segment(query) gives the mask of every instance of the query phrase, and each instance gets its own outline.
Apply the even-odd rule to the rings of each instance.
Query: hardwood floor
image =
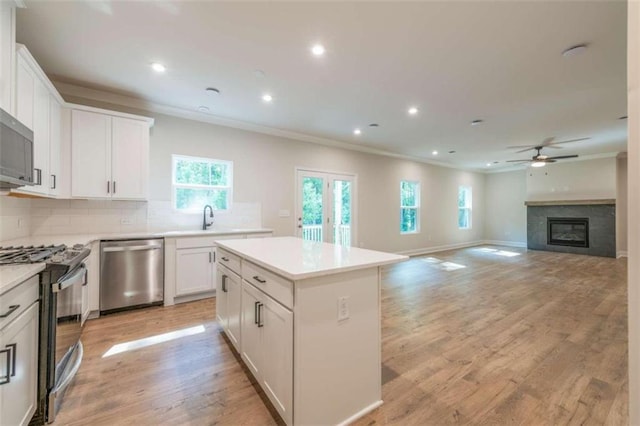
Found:
[[[475,424],[600,424],[621,425],[628,424],[626,259],[613,259],[495,247],[475,247],[420,257],[387,269],[383,275],[382,302],[383,406],[358,421],[358,425],[388,424],[410,425]],[[83,335],[86,356],[75,382],[69,390],[55,424],[62,425],[183,425],[268,425],[281,423],[257,386],[253,384],[214,321],[214,299],[164,308],[154,308],[109,316],[88,322]],[[102,357],[113,345],[201,325],[205,331],[146,347]]]

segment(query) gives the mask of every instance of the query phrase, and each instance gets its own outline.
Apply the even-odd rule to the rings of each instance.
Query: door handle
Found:
[[[225,275],[223,275],[222,278],[222,289],[224,293],[228,292],[227,290],[226,283],[226,279],[229,278]]]
[[[210,252],[208,253],[209,257],[209,263],[212,263],[212,253]]]
[[[117,193],[116,192],[116,181],[113,181],[113,194]]]
[[[34,168],[34,169],[37,173],[37,180],[35,184],[38,185],[42,185],[42,170],[39,168]]]
[[[110,191],[111,183],[110,181],[107,181],[107,192],[109,195]]]
[[[258,317],[258,307],[260,303],[261,302],[256,301],[254,304],[254,324],[259,324]]]
[[[262,313],[261,309],[264,305],[263,303],[259,303],[258,306],[258,327],[260,328],[264,326],[264,325],[262,322]]]
[[[56,176],[57,175],[53,174],[51,175],[50,175],[52,179],[53,184],[52,185],[50,189],[56,189]]]
[[[4,385],[5,384],[10,383],[11,358],[11,350],[9,349],[1,349],[0,351],[0,355],[4,353],[6,356],[5,372],[4,373],[0,378],[0,385]]]
[[[16,375],[16,369],[17,349],[17,343],[12,343],[14,344],[10,344],[6,345],[6,348],[9,348],[11,355],[11,364],[10,371],[11,369],[10,376],[12,377]]]

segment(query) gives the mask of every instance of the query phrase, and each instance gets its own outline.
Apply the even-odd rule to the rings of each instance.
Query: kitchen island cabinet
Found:
[[[406,256],[303,240],[291,236],[265,239],[224,240],[218,242],[219,263],[223,265],[222,256],[231,260],[224,266],[241,278],[240,353],[242,359],[285,422],[290,425],[325,424],[347,424],[381,405],[380,266],[407,260]],[[222,328],[228,334],[228,327],[221,323]],[[240,261],[231,263],[232,256]]]

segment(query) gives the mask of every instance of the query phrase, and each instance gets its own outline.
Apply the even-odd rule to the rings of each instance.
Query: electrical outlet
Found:
[[[349,297],[347,296],[343,296],[338,298],[338,321],[343,321],[349,319],[350,315],[349,308]]]

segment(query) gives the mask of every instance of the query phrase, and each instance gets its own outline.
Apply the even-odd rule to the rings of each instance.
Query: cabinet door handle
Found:
[[[259,303],[258,306],[258,326],[259,328],[264,326],[263,322],[262,321],[262,312],[261,308],[265,305],[263,303]]]
[[[213,255],[213,261],[215,264],[216,260],[216,253],[214,250]]]
[[[9,348],[11,355],[11,365],[10,369],[11,371],[10,376],[12,377],[16,375],[16,369],[17,349],[17,343],[12,343],[14,344],[10,344],[6,345],[6,348]]]
[[[225,275],[223,275],[222,278],[222,288],[223,292],[227,293],[226,281],[228,277]]]
[[[266,280],[261,278],[261,277],[257,275],[252,277],[253,279],[260,283],[266,283]]]
[[[56,175],[54,174],[51,175],[52,181],[52,185],[50,189],[56,189]]]
[[[116,181],[113,181],[113,194],[117,193],[116,192]]]
[[[109,195],[110,191],[111,183],[110,181],[107,181],[107,192]]]
[[[6,359],[5,370],[4,374],[0,377],[0,385],[4,385],[5,384],[10,383],[11,358],[11,350],[9,349],[1,349],[0,351],[0,355],[2,354],[6,354]]]
[[[258,307],[260,303],[261,302],[256,301],[254,304],[254,324],[259,324],[258,315]]]
[[[212,263],[212,254],[213,253],[209,252],[209,263]]]
[[[10,305],[8,311],[1,315],[0,314],[0,318],[5,318],[12,314],[12,313],[20,307],[20,305]]]
[[[34,172],[35,170],[37,173],[37,180],[35,184],[38,185],[42,185],[42,170],[38,168],[34,168]]]

